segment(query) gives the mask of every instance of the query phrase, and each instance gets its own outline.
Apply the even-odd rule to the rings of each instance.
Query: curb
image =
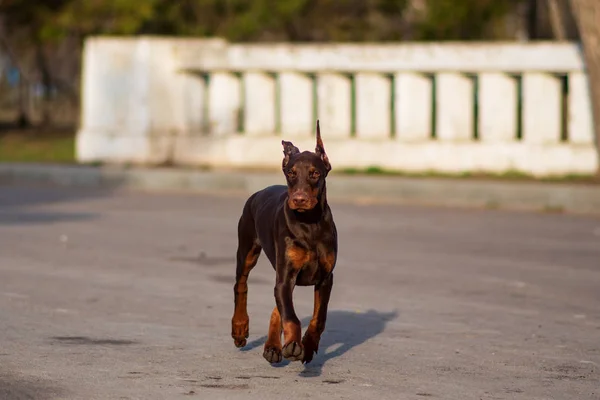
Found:
[[[365,203],[396,203],[459,207],[469,207],[591,214],[600,214],[600,185],[559,183],[517,182],[428,178],[422,179],[386,176],[353,176],[332,174],[327,181],[328,196],[333,199]],[[188,169],[166,168],[129,168],[113,166],[95,167],[91,166],[5,163],[0,165],[0,183],[44,183],[75,187],[103,187],[151,190],[173,190],[193,192],[234,192],[248,195],[269,185],[285,183],[280,172],[201,171]]]

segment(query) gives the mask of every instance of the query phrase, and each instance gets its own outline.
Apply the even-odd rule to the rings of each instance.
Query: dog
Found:
[[[338,247],[337,232],[332,213],[327,201],[325,179],[332,169],[321,138],[318,119],[316,125],[316,145],[315,152],[306,151],[302,152],[290,142],[282,140],[283,152],[282,170],[287,180],[287,185],[276,185],[267,187],[251,195],[245,203],[238,225],[238,245],[236,261],[236,278],[234,288],[234,313],[232,319],[232,336],[236,347],[243,348],[249,335],[249,318],[247,312],[247,279],[263,250],[276,272],[274,295],[276,305],[271,316],[267,339],[264,348],[263,356],[271,364],[278,364],[285,358],[291,361],[311,362],[318,349],[321,336],[325,328],[328,305],[333,284],[333,272],[336,264]],[[295,312],[292,297],[295,285],[302,286],[314,286],[314,314],[305,333],[301,339],[301,324]],[[281,338],[282,330],[284,339],[282,344]]]

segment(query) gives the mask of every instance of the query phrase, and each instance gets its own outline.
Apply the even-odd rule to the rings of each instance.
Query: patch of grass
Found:
[[[542,212],[556,214],[564,213],[565,211],[564,206],[560,205],[552,205],[548,204],[543,207]]]
[[[485,208],[492,210],[499,209],[500,207],[500,205],[498,201],[496,200],[488,200],[485,204]]]
[[[360,170],[353,168],[346,168],[338,171],[334,171],[334,173],[338,172],[337,173],[345,175],[353,175],[360,174],[361,172]]]
[[[101,167],[104,163],[101,161],[91,161],[89,162],[83,162],[79,164],[87,166],[92,167]]]
[[[386,170],[380,167],[372,166],[364,169],[352,168],[341,169],[335,172],[344,175],[367,175],[394,176],[412,178],[430,178],[463,179],[496,180],[532,182],[530,181],[545,182],[586,183],[600,183],[600,177],[593,175],[584,175],[570,174],[558,176],[544,177],[538,177],[514,170],[510,170],[503,173],[494,174],[492,173],[476,173],[472,172],[448,173],[434,171],[414,172]]]
[[[406,172],[391,171],[383,169],[377,166],[372,166],[365,169],[351,168],[345,168],[335,172],[346,175],[383,175],[404,176],[415,176],[419,174],[408,173]]]
[[[0,132],[0,162],[16,162],[31,163],[35,162],[46,163],[75,163],[75,135],[73,131],[53,131],[17,130],[9,130],[11,131]]]

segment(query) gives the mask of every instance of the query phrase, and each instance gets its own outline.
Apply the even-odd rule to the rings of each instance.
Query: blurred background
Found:
[[[4,159],[29,157],[16,153],[28,150],[34,158],[41,146],[56,146],[49,154],[54,154],[58,160],[69,159],[72,153],[72,137],[78,125],[80,100],[80,74],[84,39],[90,35],[165,35],[224,38],[232,42],[297,42],[482,41],[578,40],[578,34],[569,2],[561,0],[284,0],[88,0],[49,0],[41,2],[26,0],[0,0],[0,124],[3,128]],[[41,144],[39,135],[33,140],[39,143],[25,143],[23,137],[13,133],[17,128],[44,133],[55,138],[51,143]],[[7,128],[12,132],[7,139]]]

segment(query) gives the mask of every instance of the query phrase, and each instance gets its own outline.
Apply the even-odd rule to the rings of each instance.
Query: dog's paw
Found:
[[[301,344],[294,341],[291,341],[284,346],[282,353],[285,358],[291,361],[299,361],[303,359],[304,355],[304,350]]]
[[[276,347],[270,346],[265,346],[264,353],[263,351],[263,356],[269,363],[274,364],[280,363],[283,360],[282,351],[281,349]]]
[[[234,339],[234,343],[236,347],[240,348],[244,347],[247,343],[247,339],[249,336],[249,321],[248,319],[239,321],[232,320],[232,338]]]
[[[319,338],[308,332],[303,336],[302,342],[304,349],[304,355],[302,361],[305,364],[310,363],[312,360],[315,353],[318,353],[319,342]]]

